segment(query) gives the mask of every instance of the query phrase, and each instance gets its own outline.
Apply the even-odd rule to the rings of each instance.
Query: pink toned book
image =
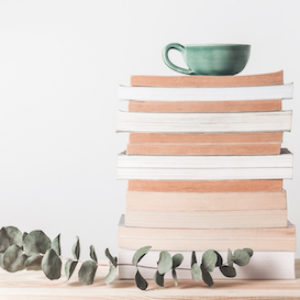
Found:
[[[185,192],[189,193],[190,192],[201,193],[208,192],[247,192],[270,191],[281,191],[282,187],[283,179],[276,179],[274,180],[194,180],[190,181],[186,180],[131,180],[128,181],[128,191],[140,191],[163,192],[175,192],[180,193]]]

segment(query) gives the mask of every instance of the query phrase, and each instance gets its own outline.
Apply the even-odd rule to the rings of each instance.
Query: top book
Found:
[[[139,75],[135,75],[131,76],[131,86],[140,87],[225,87],[248,86],[258,86],[275,85],[279,85],[283,84],[283,71],[278,71],[278,72],[262,74],[247,75],[237,76],[157,76]]]

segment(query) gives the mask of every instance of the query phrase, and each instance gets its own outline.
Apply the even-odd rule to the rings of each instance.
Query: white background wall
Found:
[[[243,73],[254,73],[269,72],[284,69],[286,82],[295,81],[295,100],[288,106],[294,109],[293,131],[285,135],[284,142],[295,154],[294,180],[285,183],[288,193],[289,219],[300,228],[300,199],[298,199],[300,178],[300,107],[299,103],[300,65],[300,34],[299,1],[227,0],[163,0],[119,0],[96,1],[60,0],[53,1],[35,0],[20,1],[0,0],[0,197],[1,225],[14,224],[27,231],[42,227],[52,238],[61,231],[64,251],[68,255],[76,235],[80,236],[85,250],[93,242],[99,254],[107,246],[115,252],[117,243],[117,225],[120,214],[124,211],[126,183],[115,181],[116,154],[124,148],[128,136],[115,134],[115,114],[117,107],[116,87],[119,82],[127,82],[130,74],[175,74],[163,65],[161,58],[161,47],[170,42],[193,43],[225,42],[253,44],[249,63]],[[180,61],[180,57],[175,55],[175,60]]]

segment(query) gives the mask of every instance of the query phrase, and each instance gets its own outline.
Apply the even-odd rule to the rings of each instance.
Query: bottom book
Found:
[[[240,267],[236,265],[235,266],[237,273],[236,278],[243,279],[295,279],[295,267],[294,263],[295,259],[295,252],[278,251],[274,252],[272,251],[262,252],[255,252],[250,262],[247,266]],[[133,279],[135,274],[136,268],[132,264],[132,258],[136,250],[123,249],[119,248],[119,279]],[[156,270],[157,264],[159,257],[159,251],[151,251],[142,258],[139,264],[139,269],[143,277],[147,279],[152,279]],[[181,252],[184,257],[183,263],[176,269],[178,279],[192,279],[191,276],[190,266],[191,262],[191,252]],[[212,274],[213,279],[225,279],[217,267]],[[203,252],[197,252],[197,261],[201,263],[201,259]],[[220,252],[225,262],[227,259],[227,252]],[[168,272],[165,277],[167,279],[171,278],[171,272]],[[170,251],[170,254],[173,255],[179,252],[174,252]]]

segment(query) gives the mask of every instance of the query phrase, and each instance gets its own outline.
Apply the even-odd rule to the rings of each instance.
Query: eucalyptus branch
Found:
[[[78,264],[80,264],[78,275],[79,281],[83,284],[88,285],[93,284],[98,267],[103,266],[109,266],[109,271],[104,279],[107,285],[115,280],[118,266],[135,266],[135,282],[138,288],[145,291],[148,287],[148,283],[138,268],[150,269],[155,271],[154,280],[158,286],[164,286],[164,276],[170,271],[176,287],[178,283],[176,271],[180,270],[191,271],[191,276],[194,281],[204,281],[208,286],[212,286],[214,282],[210,273],[214,271],[215,268],[219,268],[222,274],[226,277],[235,277],[236,275],[234,264],[241,266],[247,265],[253,255],[253,250],[249,248],[238,249],[233,252],[228,249],[227,259],[227,263],[223,265],[223,258],[216,250],[206,250],[202,256],[200,265],[198,264],[195,251],[191,251],[191,268],[180,267],[184,258],[182,254],[178,253],[172,256],[168,251],[160,251],[157,267],[142,265],[140,263],[143,257],[151,250],[151,246],[146,246],[139,249],[134,253],[131,264],[118,263],[117,257],[112,256],[108,248],[106,249],[104,253],[108,260],[108,264],[99,263],[94,245],[90,245],[90,259],[85,261],[80,261],[80,242],[78,236],[72,248],[72,254],[73,258],[64,258],[61,254],[61,250],[60,233],[52,241],[42,230],[36,230],[29,233],[23,233],[17,228],[13,226],[9,226],[0,228],[0,266],[9,272],[15,272],[26,269],[29,270],[42,270],[47,278],[51,280],[55,280],[61,278],[61,271],[64,263],[65,274],[67,281],[71,278]]]

